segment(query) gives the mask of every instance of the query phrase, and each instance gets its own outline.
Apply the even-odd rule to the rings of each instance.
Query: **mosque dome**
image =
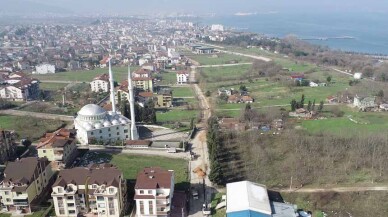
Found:
[[[95,104],[88,104],[81,108],[81,109],[78,113],[79,115],[88,116],[92,116],[99,115],[107,113],[106,112],[103,108]]]

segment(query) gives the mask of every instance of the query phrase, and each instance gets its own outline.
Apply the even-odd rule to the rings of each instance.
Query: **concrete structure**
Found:
[[[91,83],[90,81],[91,90],[94,92],[108,92],[110,87],[109,82],[109,75],[107,74],[102,74],[102,75],[95,77]]]
[[[51,163],[53,169],[56,170],[62,169],[71,164],[74,160],[77,155],[76,135],[76,131],[62,128],[52,133],[47,133],[41,138],[39,143],[37,146],[38,156],[42,158],[42,157],[46,157]]]
[[[56,216],[61,217],[76,216],[88,214],[92,214],[99,217],[118,217],[123,216],[123,212],[125,209],[127,188],[126,187],[126,181],[123,177],[123,173],[111,164],[103,164],[99,165],[93,164],[86,167],[77,167],[60,171],[57,179],[52,188],[52,195]]]
[[[47,64],[41,64],[36,66],[36,70],[31,73],[33,74],[54,74],[55,72],[55,65]]]
[[[158,167],[152,168],[146,168],[138,174],[136,181],[135,189],[136,211],[136,216],[140,217],[145,216],[150,216],[159,217],[170,216],[171,208],[171,203],[173,198],[174,192],[174,172],[170,170],[164,170]]]
[[[13,73],[9,75],[5,76],[3,76],[2,80],[3,80],[0,84],[0,98],[7,99],[5,100],[19,101],[23,101],[32,100],[38,98],[39,94],[39,81],[35,79],[33,79],[27,76],[23,73],[17,72],[19,73]]]
[[[131,140],[137,140],[139,137],[138,132],[136,127],[135,114],[135,101],[134,94],[131,71],[130,72],[130,67],[128,67],[128,83],[129,101],[130,106],[131,124]]]
[[[153,79],[151,75],[151,71],[141,68],[134,72],[132,78],[134,87],[141,90],[151,92],[153,92]]]
[[[296,207],[291,204],[282,203],[270,201],[266,187],[252,182],[246,181],[240,181],[242,182],[228,183],[227,186],[227,205],[226,216],[229,217],[296,217]]]
[[[356,73],[354,73],[354,79],[358,80],[361,79],[362,79],[362,73],[358,72]]]
[[[374,97],[365,97],[363,98],[355,95],[353,105],[358,108],[362,110],[364,110],[374,108],[377,106],[376,102],[376,98]]]
[[[184,70],[180,71],[178,71],[176,75],[177,77],[177,84],[187,84],[189,79],[189,72]]]
[[[14,132],[3,130],[0,129],[0,164],[5,164],[11,158],[15,157],[16,151],[16,147],[15,140],[16,136]]]
[[[167,88],[163,89],[161,89],[155,96],[155,102],[154,100],[155,106],[155,108],[168,108],[172,106],[173,99],[172,90]]]
[[[49,184],[53,176],[53,172],[47,158],[27,157],[29,158],[23,158],[14,162],[9,162],[6,167],[4,173],[4,177],[0,184],[0,193],[3,209],[5,209],[16,214],[24,214],[32,212],[31,204],[35,202],[47,189],[46,188]]]

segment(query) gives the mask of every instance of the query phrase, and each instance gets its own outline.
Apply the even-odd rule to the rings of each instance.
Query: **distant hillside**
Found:
[[[38,15],[57,14],[61,15],[66,14],[73,14],[70,10],[59,7],[44,4],[30,1],[26,0],[1,0],[0,13],[0,15],[8,15],[15,16],[13,15],[34,16]]]

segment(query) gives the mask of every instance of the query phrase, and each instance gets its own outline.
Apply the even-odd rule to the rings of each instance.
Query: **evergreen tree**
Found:
[[[321,101],[319,107],[318,106],[318,110],[320,113],[323,109],[324,103],[325,102]]]
[[[312,107],[312,111],[316,110],[315,109],[315,98],[313,101]]]
[[[293,111],[294,112],[297,108],[297,103],[295,99],[294,99],[290,102],[291,106],[291,111]]]
[[[300,108],[304,108],[304,104],[305,98],[304,94],[302,94],[300,104]]]
[[[307,110],[310,111],[311,111],[312,105],[311,101],[308,101],[308,103]]]
[[[220,185],[224,184],[224,177],[222,172],[221,167],[217,160],[211,163],[210,168],[209,180],[213,183]]]

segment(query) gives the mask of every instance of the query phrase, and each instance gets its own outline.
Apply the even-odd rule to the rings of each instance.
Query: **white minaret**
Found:
[[[131,124],[131,140],[135,140],[139,139],[139,136],[137,130],[135,118],[135,108],[134,102],[135,104],[133,90],[132,77],[130,69],[130,66],[128,66],[128,82],[129,100],[130,106]]]
[[[111,66],[111,60],[109,57],[109,73],[110,89],[110,99],[112,106],[112,112],[115,113],[116,113],[116,107],[115,98],[114,83],[112,71]]]

